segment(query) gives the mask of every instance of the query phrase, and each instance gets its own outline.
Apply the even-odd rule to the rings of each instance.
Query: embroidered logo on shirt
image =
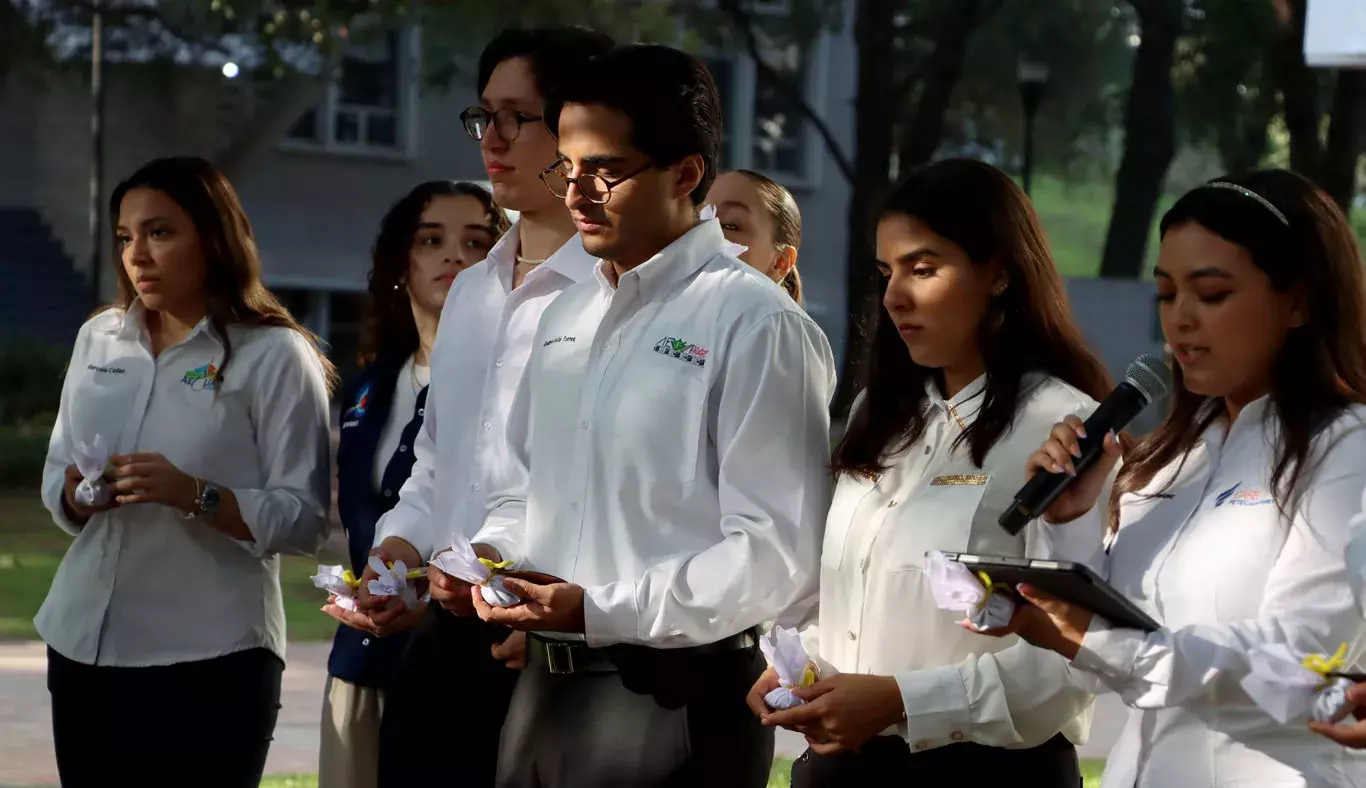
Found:
[[[211,391],[216,389],[216,385],[219,381],[219,373],[214,364],[210,363],[185,372],[181,382],[196,391],[206,390]]]
[[[655,352],[676,358],[699,367],[704,367],[710,350],[680,339],[671,337],[663,337],[653,348]]]
[[[1275,499],[1268,491],[1248,489],[1244,490],[1240,489],[1241,481],[1217,495],[1214,507],[1218,508],[1226,503],[1232,506],[1256,506],[1270,504]]]
[[[355,426],[367,411],[371,390],[371,384],[367,382],[360,389],[355,403],[346,413],[343,418],[342,428]]]

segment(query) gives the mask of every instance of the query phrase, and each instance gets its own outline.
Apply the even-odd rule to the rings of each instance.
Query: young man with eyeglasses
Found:
[[[733,256],[716,220],[699,221],[697,209],[715,176],[722,113],[713,79],[699,60],[665,46],[622,47],[593,61],[567,84],[562,101],[547,108],[546,122],[559,131],[559,162],[542,179],[569,207],[586,250],[601,260],[592,279],[572,287],[545,311],[507,424],[515,474],[489,497],[489,514],[475,541],[487,556],[561,581],[506,580],[506,586],[528,603],[492,609],[474,588],[470,600],[483,620],[533,633],[500,745],[499,788],[644,788],[650,786],[765,786],[772,758],[774,736],[749,713],[744,696],[766,665],[755,641],[757,627],[810,600],[816,584],[823,526],[829,500],[827,409],[834,382],[832,357],[824,334],[782,290]]]
[[[486,490],[507,457],[505,421],[543,310],[566,288],[589,277],[596,261],[584,250],[564,202],[547,192],[538,175],[556,160],[556,141],[543,120],[547,99],[562,88],[561,78],[589,58],[613,47],[609,37],[581,27],[505,30],[484,49],[478,67],[479,103],[460,114],[467,134],[478,142],[497,204],[520,213],[519,220],[482,261],[459,274],[449,292],[431,357],[431,380],[422,428],[414,443],[415,465],[395,507],[377,523],[375,555],[416,568],[450,546],[454,532],[471,538],[483,522]],[[428,565],[432,601],[411,642],[396,684],[387,691],[380,740],[380,785],[407,788],[435,780],[476,788],[493,785],[499,729],[523,658],[526,636],[472,617],[455,617],[450,611],[470,612],[469,597],[462,586],[454,596],[449,576]],[[368,582],[373,574],[368,568],[360,587],[354,625],[383,637],[402,616],[402,602],[368,595]],[[453,729],[448,725],[456,709],[478,709],[479,723]]]

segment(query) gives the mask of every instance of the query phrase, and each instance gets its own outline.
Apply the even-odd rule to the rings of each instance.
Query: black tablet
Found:
[[[1083,564],[1066,561],[976,555],[944,551],[945,557],[963,564],[977,571],[985,571],[994,583],[1002,583],[1012,588],[1021,583],[1031,585],[1068,602],[1085,608],[1103,617],[1116,626],[1152,631],[1160,628],[1158,623]]]

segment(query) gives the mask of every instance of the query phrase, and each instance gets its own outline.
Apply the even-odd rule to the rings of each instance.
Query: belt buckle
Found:
[[[566,643],[545,642],[546,657],[550,675],[565,675],[575,673],[574,668],[571,645]]]

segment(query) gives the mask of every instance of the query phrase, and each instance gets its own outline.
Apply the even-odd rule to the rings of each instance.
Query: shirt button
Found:
[[[421,417],[425,416],[425,408],[420,408],[417,410],[417,414],[420,418]]]
[[[898,505],[898,501],[894,499],[888,503],[887,508],[894,508]]]
[[[852,631],[847,631],[847,636],[850,641],[857,641],[857,635]]]
[[[586,421],[581,421],[579,426],[583,430],[587,430],[589,427],[589,422],[585,420]]]
[[[400,453],[403,453],[407,451],[408,447],[405,445],[400,445],[398,449]]]
[[[579,509],[579,504],[576,502],[570,504],[570,506],[571,510],[576,511]]]
[[[919,751],[928,748],[928,742],[924,740],[919,740],[914,744],[914,748]]]
[[[492,426],[491,423],[487,421],[483,423],[483,427],[486,431],[490,431]]]
[[[928,445],[926,445],[924,451],[924,455],[929,455],[931,452],[931,447]]]
[[[495,366],[499,368],[503,366],[504,362],[501,360],[499,360],[495,362]]]
[[[477,492],[481,490],[481,486],[479,483],[475,483],[470,487],[473,491]]]
[[[950,736],[951,740],[958,742],[963,740],[964,736],[961,731],[953,731]]]
[[[391,489],[384,489],[383,492],[383,496],[386,498],[392,497],[393,493]]]
[[[362,646],[366,646],[370,645],[371,641],[369,638],[364,638],[362,642]]]

